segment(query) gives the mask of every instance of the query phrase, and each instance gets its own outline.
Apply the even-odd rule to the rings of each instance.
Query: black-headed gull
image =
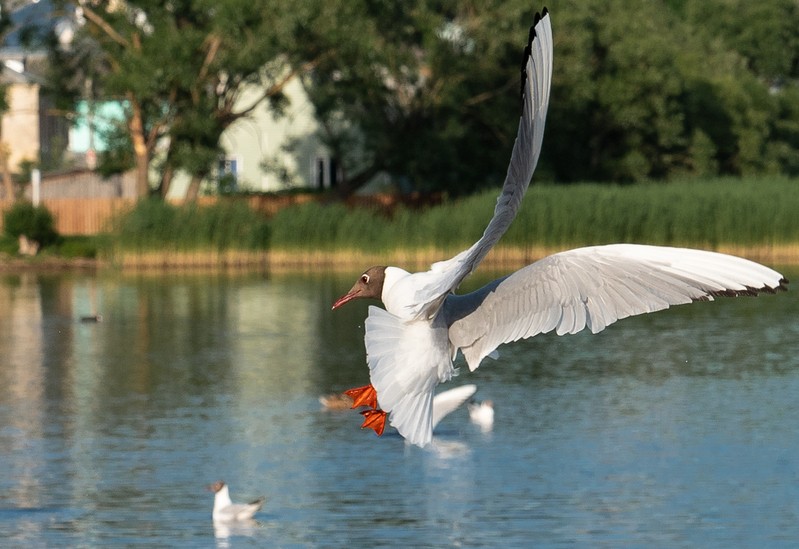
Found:
[[[493,401],[487,400],[480,402],[469,403],[468,408],[471,421],[485,431],[489,431],[493,428],[494,418],[494,412]]]
[[[266,499],[262,497],[249,503],[233,503],[229,494],[229,489],[226,483],[222,481],[217,481],[207,487],[209,491],[215,492],[215,496],[212,517],[214,521],[227,522],[245,521],[251,519],[257,511],[261,509]]]
[[[388,414],[390,422],[409,442],[423,447],[432,441],[433,391],[438,384],[449,380],[454,374],[453,359],[460,349],[471,371],[477,368],[485,357],[493,354],[499,345],[555,330],[558,335],[589,329],[595,333],[622,318],[664,309],[672,305],[709,300],[721,296],[754,295],[784,289],[787,281],[780,273],[751,261],[718,253],[687,249],[626,244],[586,247],[554,254],[466,295],[452,294],[464,278],[472,272],[507,229],[517,213],[539,158],[549,98],[553,56],[550,17],[546,9],[535,17],[522,67],[522,115],[507,174],[494,214],[482,236],[474,245],[451,259],[433,264],[429,271],[412,274],[398,267],[376,266],[363,273],[349,292],[332,304],[334,309],[355,298],[380,298],[386,310],[369,306],[365,338],[371,385],[350,390],[356,405],[367,405],[364,424],[381,433]]]
[[[436,394],[433,399],[432,428],[433,430],[441,420],[454,411],[473,396],[477,390],[476,384],[467,384]],[[346,393],[335,393],[327,395],[320,396],[319,401],[325,410],[348,410],[353,407],[354,399]]]

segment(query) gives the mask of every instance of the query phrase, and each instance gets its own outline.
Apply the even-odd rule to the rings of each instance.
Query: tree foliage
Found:
[[[132,160],[137,170],[140,194],[147,194],[150,167],[158,152],[162,153],[160,191],[165,194],[174,169],[185,169],[197,183],[210,172],[220,153],[219,138],[226,128],[258,107],[265,98],[279,96],[284,85],[293,74],[283,60],[286,52],[292,50],[291,34],[282,31],[293,27],[295,2],[278,0],[228,0],[221,2],[206,0],[100,0],[81,4],[75,8],[76,38],[66,47],[54,40],[50,42],[53,71],[50,81],[62,97],[73,99],[79,95],[122,101],[125,111],[125,125],[108,138],[115,146],[104,157],[106,169],[119,170]],[[252,87],[263,90],[247,103],[240,102],[243,92]],[[70,3],[61,1],[62,10],[70,11]]]
[[[605,180],[625,182],[696,175],[771,173],[799,174],[799,118],[797,114],[799,33],[796,2],[780,0],[775,7],[742,2],[688,0],[663,2],[553,0],[550,5],[555,37],[554,80],[540,175],[560,181]],[[342,24],[335,16],[357,20],[359,43],[348,42],[353,51],[334,57],[307,78],[307,86],[324,126],[328,142],[343,166],[352,188],[377,170],[385,170],[421,189],[444,189],[458,194],[501,182],[518,120],[518,57],[532,16],[527,2],[413,1],[401,8],[364,0],[350,13],[325,14],[323,24],[311,25],[314,41],[334,40],[340,44],[348,39],[334,33]]]
[[[419,189],[444,189],[459,193],[472,191],[487,184],[497,184],[497,174],[504,169],[516,131],[514,118],[518,119],[520,45],[528,33],[522,21],[532,16],[527,5],[520,1],[471,3],[416,0],[400,4],[365,0],[349,3],[346,11],[333,10],[308,25],[309,40],[320,45],[331,40],[334,55],[326,59],[304,80],[325,131],[324,136],[340,165],[345,167],[345,190],[352,190],[377,171],[385,171]],[[358,30],[357,39],[344,38],[347,20]]]
[[[781,103],[796,89],[795,82],[787,89],[770,91],[770,81],[750,70],[739,52],[726,47],[701,16],[695,20],[661,2],[638,4],[633,13],[627,0],[608,0],[588,6],[575,1],[557,23],[565,28],[562,34],[565,41],[580,40],[580,47],[567,49],[557,60],[550,138],[555,149],[552,157],[558,178],[569,180],[590,178],[620,181],[667,178],[682,175],[745,174],[781,171],[792,173],[790,165],[770,160],[785,143],[795,149],[799,144],[799,134],[776,131]],[[691,14],[706,3],[686,1],[681,9]],[[738,18],[745,12],[716,5],[716,13],[735,12]],[[580,77],[576,79],[558,78],[567,68]],[[569,154],[570,149],[578,151],[577,162]]]
[[[13,237],[18,238],[23,235],[37,242],[43,246],[53,243],[58,237],[53,216],[44,205],[35,206],[27,201],[16,201],[10,209],[3,213],[3,222],[4,232]]]
[[[388,172],[405,188],[467,193],[502,182],[519,118],[519,64],[532,13],[529,2],[520,0],[405,0],[227,0],[100,0],[78,4],[77,14],[85,21],[69,49],[52,48],[57,72],[52,81],[68,92],[85,94],[89,81],[93,97],[123,99],[128,117],[105,164],[118,167],[134,160],[144,180],[159,144],[168,143],[160,167],[162,192],[176,168],[187,170],[197,181],[210,173],[218,157],[220,136],[228,126],[263,105],[280,108],[283,86],[291,77],[300,76],[322,126],[322,135],[344,175],[342,194],[351,193],[378,172]],[[799,24],[799,8],[794,0],[777,0],[767,5],[734,0],[658,0],[643,3],[631,0],[551,0],[555,44],[554,80],[539,178],[561,181],[600,180],[627,182],[697,175],[799,174]],[[254,102],[244,103],[246,90],[261,89]]]

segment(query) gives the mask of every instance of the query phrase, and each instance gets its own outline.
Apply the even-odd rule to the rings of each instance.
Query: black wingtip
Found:
[[[698,300],[709,300],[707,296],[716,297],[733,297],[746,296],[755,297],[762,293],[771,294],[788,290],[787,286],[789,282],[786,278],[781,278],[777,286],[773,287],[766,285],[762,287],[752,287],[748,286],[743,290],[737,290],[725,289],[717,291],[711,291]]]
[[[529,30],[528,40],[523,53],[521,64],[520,100],[520,104],[522,109],[524,104],[524,95],[527,76],[526,67],[528,58],[532,55],[532,44],[536,37],[536,26],[539,24],[541,20],[549,14],[548,8],[545,6],[541,12],[536,12],[535,14],[533,23]]]

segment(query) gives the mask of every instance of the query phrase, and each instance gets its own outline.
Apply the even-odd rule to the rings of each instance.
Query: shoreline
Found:
[[[306,271],[322,269],[329,271],[357,271],[371,265],[384,264],[398,265],[410,270],[426,270],[432,263],[452,257],[461,250],[431,248],[414,250],[395,250],[383,252],[365,252],[358,250],[307,250],[235,251],[161,252],[129,253],[116,260],[106,259],[45,257],[28,258],[0,256],[0,273],[32,272],[96,271],[103,270],[165,272],[186,270],[195,271],[222,269],[236,271]],[[683,246],[720,252],[741,257],[772,266],[799,266],[799,243],[790,244],[749,246],[745,245],[722,245],[716,246],[688,245]],[[490,252],[481,264],[482,268],[515,270],[554,253],[579,246],[550,247],[534,246],[521,248],[499,246]]]

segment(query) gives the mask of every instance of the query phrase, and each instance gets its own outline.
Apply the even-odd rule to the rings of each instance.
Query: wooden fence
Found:
[[[41,203],[53,214],[55,221],[55,227],[58,233],[64,235],[93,235],[107,230],[109,224],[113,216],[134,204],[136,200],[128,198],[51,198],[42,200]],[[11,207],[12,201],[0,200],[0,212],[4,212]],[[0,230],[2,230],[2,216],[0,216]]]

